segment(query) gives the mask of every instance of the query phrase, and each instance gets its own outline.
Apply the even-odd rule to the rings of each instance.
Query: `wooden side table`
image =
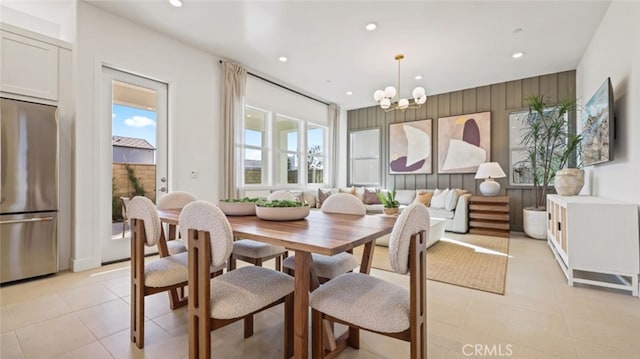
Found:
[[[483,196],[471,196],[469,207],[469,221],[470,233],[477,234],[504,237],[509,237],[510,224],[509,203],[509,196],[503,196],[487,197]]]

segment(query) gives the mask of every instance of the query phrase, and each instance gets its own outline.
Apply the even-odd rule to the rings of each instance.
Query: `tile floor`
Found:
[[[630,295],[583,287],[570,288],[545,242],[524,238],[521,234],[513,233],[510,245],[506,295],[502,296],[436,282],[428,281],[428,358],[512,357],[519,358],[640,358],[640,300]],[[129,342],[129,262],[108,265],[95,270],[78,273],[62,272],[52,277],[4,286],[0,290],[0,359],[27,358],[188,358],[186,307],[171,312],[165,292],[146,298],[146,337],[144,350],[139,350]],[[213,332],[213,355],[217,358],[282,358],[282,309],[280,305],[257,316],[254,337],[242,339],[241,322]],[[407,343],[363,332],[360,350],[347,349],[339,358],[407,358],[409,349]],[[407,277],[373,269],[371,274],[408,287]]]

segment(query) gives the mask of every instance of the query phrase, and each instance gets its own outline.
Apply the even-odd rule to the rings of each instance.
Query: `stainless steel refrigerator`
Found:
[[[57,233],[58,191],[58,132],[57,107],[9,99],[0,98],[1,109],[0,116],[0,283],[58,272],[58,237]]]

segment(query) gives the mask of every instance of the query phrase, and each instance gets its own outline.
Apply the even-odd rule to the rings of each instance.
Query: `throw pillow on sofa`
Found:
[[[381,204],[381,203],[377,195],[377,191],[373,190],[368,190],[370,189],[365,188],[363,198],[363,203],[367,205],[377,204]]]
[[[316,201],[316,208],[321,208],[323,203],[332,193],[330,189],[324,190],[318,188],[318,193]]]
[[[445,207],[448,211],[452,211],[455,210],[459,197],[467,191],[465,191],[461,189],[451,189],[448,194],[445,203]]]
[[[416,194],[416,199],[415,197],[414,203],[420,203],[426,206],[429,206],[433,196],[433,192],[421,191]]]
[[[346,193],[354,195],[356,195],[356,191],[355,187],[352,187],[348,188],[339,188],[339,193]]]
[[[431,200],[430,205],[431,208],[445,208],[446,206],[446,202],[447,196],[450,190],[448,188],[444,190],[442,190],[436,189]]]

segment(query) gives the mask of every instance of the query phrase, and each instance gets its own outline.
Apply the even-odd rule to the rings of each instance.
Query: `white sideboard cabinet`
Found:
[[[638,205],[590,196],[569,196],[549,195],[547,199],[548,231],[548,244],[566,276],[569,284],[580,283],[630,291],[633,296],[638,296],[640,268],[640,244],[638,224]]]
[[[21,95],[56,101],[58,100],[58,47],[52,44],[2,30],[0,34],[1,63],[0,74],[0,91]]]

